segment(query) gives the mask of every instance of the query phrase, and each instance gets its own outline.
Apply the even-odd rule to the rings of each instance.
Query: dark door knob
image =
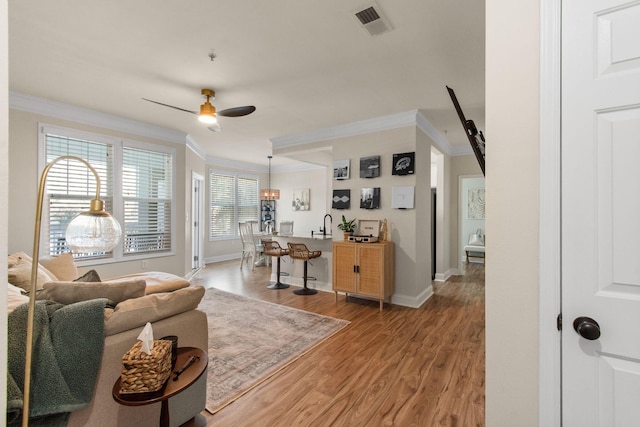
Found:
[[[579,335],[588,340],[596,340],[600,337],[601,333],[599,325],[596,321],[591,318],[587,317],[579,317],[574,320],[573,325],[574,329]]]

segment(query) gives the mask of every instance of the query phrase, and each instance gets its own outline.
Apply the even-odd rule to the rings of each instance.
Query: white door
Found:
[[[563,0],[562,15],[562,306],[563,321],[562,342],[562,406],[564,427],[602,426],[640,426],[640,1],[600,0]],[[574,321],[580,317],[583,334],[591,339],[584,338],[574,330]]]
[[[203,185],[204,181],[203,177],[194,173],[192,175],[192,203],[191,216],[192,260],[192,269],[195,270],[205,265],[202,255],[203,243],[203,236],[204,230],[202,227],[202,222],[203,196]]]

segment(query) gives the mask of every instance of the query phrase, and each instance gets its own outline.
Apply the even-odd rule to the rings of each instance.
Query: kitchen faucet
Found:
[[[323,226],[322,233],[323,231],[323,236],[327,236],[326,219],[328,216],[330,220],[330,229],[332,225],[332,217],[330,214],[326,214],[323,219]]]

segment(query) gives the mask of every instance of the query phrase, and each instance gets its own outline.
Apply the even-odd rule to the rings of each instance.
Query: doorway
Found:
[[[480,175],[463,175],[459,177],[459,226],[457,262],[459,271],[464,271],[466,260],[465,246],[469,244],[469,236],[479,230],[484,238],[485,230],[485,207],[484,202],[485,180],[484,176]],[[484,257],[476,257],[471,253],[469,259],[469,263],[484,263]]]

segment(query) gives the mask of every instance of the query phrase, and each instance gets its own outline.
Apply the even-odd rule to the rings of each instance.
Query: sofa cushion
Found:
[[[7,283],[8,288],[7,295],[7,314],[11,313],[14,309],[23,304],[29,302],[29,297],[23,293],[22,289],[14,285]]]
[[[8,269],[8,281],[12,284],[21,288],[29,292],[31,289],[31,274],[32,264],[30,260],[20,258],[14,266]],[[37,271],[36,290],[41,290],[45,283],[57,280],[56,276],[45,268],[41,266],[39,266]]]
[[[107,336],[144,325],[148,322],[153,322],[184,312],[191,310],[196,309],[204,295],[205,291],[203,287],[195,286],[197,287],[189,287],[166,293],[157,293],[127,300],[120,303],[113,310],[109,309],[105,309],[105,333]]]
[[[72,254],[70,252],[55,256],[48,256],[40,257],[39,263],[48,270],[55,275],[58,280],[63,281],[71,281],[77,278],[79,274]]]
[[[49,299],[64,304],[69,304],[99,298],[106,298],[114,304],[117,304],[128,299],[140,297],[144,295],[146,284],[145,280],[130,280],[126,282],[75,282],[71,281],[59,282],[50,282],[44,284],[42,292],[38,295],[38,299]]]
[[[190,285],[189,281],[176,275],[170,273],[151,271],[153,272],[147,272],[131,274],[108,279],[107,281],[110,282],[126,281],[134,279],[143,279],[147,282],[146,294],[169,292],[184,288]]]

